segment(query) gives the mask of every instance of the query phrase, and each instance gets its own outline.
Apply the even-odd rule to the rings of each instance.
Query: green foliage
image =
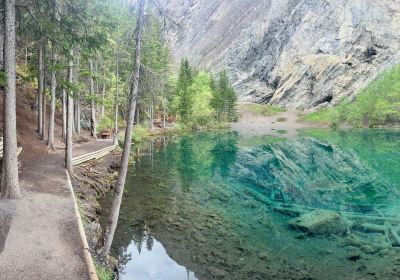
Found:
[[[0,86],[3,87],[6,85],[6,76],[4,70],[0,70]]]
[[[189,123],[191,120],[193,111],[193,96],[190,90],[190,86],[192,85],[193,81],[193,75],[192,70],[189,64],[187,59],[183,59],[181,62],[177,84],[176,95],[179,97],[178,112],[181,119],[184,123]]]
[[[219,78],[217,85],[213,79],[211,81],[211,87],[213,91],[213,97],[210,104],[215,111],[215,113],[217,120],[223,119],[231,122],[237,120],[237,99],[236,94],[233,88],[230,84],[229,79],[225,70],[220,73]]]
[[[145,138],[148,133],[148,128],[142,125],[138,125],[134,127],[133,131],[132,140],[136,143],[142,142],[144,138]]]
[[[99,279],[100,280],[110,280],[114,279],[114,276],[111,270],[107,268],[101,264],[97,262],[95,262],[95,267],[97,275]]]
[[[192,119],[195,125],[206,126],[212,121],[213,111],[210,105],[210,101],[212,97],[212,92],[210,86],[210,76],[206,72],[200,71],[194,79],[193,83],[189,89],[191,93],[193,102]]]
[[[283,135],[288,133],[288,131],[286,130],[277,130],[277,133]]]
[[[258,115],[267,116],[272,116],[286,111],[286,109],[278,107],[273,106],[268,104],[244,103],[246,104],[241,104],[241,108],[242,107],[244,111],[251,112]]]
[[[106,115],[99,120],[98,127],[97,127],[99,132],[106,131],[112,131],[112,130],[114,127],[114,120]]]
[[[175,95],[170,104],[173,112],[178,114],[182,123],[189,127],[207,127],[214,126],[220,122],[231,122],[237,120],[237,100],[236,95],[230,83],[225,71],[221,72],[218,82],[215,81],[214,78],[204,71],[199,71],[191,67],[185,58],[181,63],[176,88]]]
[[[374,127],[387,124],[389,122],[400,121],[400,64],[381,74],[377,79],[373,81],[366,87],[360,91],[354,101],[342,100],[338,106],[331,108],[326,108],[303,117],[301,120],[313,122],[330,124],[336,126],[341,123],[346,122],[351,124],[356,127],[364,127],[362,126]]]

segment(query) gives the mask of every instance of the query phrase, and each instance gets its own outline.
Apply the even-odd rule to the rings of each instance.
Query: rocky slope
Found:
[[[170,15],[176,22],[169,27],[169,37],[176,60],[186,56],[196,65],[210,70],[215,73],[226,68],[241,99],[306,109],[335,104],[344,96],[354,97],[357,91],[382,71],[400,61],[400,2],[389,0],[340,0],[336,1],[314,0],[161,0]]]

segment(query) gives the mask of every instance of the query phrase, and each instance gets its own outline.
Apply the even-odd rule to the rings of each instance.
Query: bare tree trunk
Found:
[[[97,138],[96,119],[96,110],[94,96],[94,85],[93,74],[94,70],[93,65],[93,60],[91,59],[89,60],[90,68],[90,72],[91,74],[89,78],[90,85],[91,103],[91,134],[96,140]]]
[[[75,129],[74,129],[77,134],[80,134],[81,130],[81,113],[80,96],[80,92],[77,92],[75,102],[75,117],[76,115],[75,124]],[[74,78],[75,82],[78,83],[79,77],[79,67],[80,61],[78,56],[76,63],[76,68]]]
[[[119,131],[118,124],[118,112],[119,92],[119,61],[118,50],[116,53],[116,91],[114,105],[114,129],[113,140],[113,144],[116,145],[118,144],[118,129]]]
[[[43,67],[43,42],[42,39],[39,43],[38,50],[38,94],[37,98],[38,116],[38,131],[39,137],[42,137],[42,117],[43,117],[42,113],[42,109],[43,89],[44,78]]]
[[[154,99],[152,95],[151,100],[150,115],[150,129],[153,130],[154,130]]]
[[[73,142],[72,144],[73,130],[73,93],[71,89],[67,96],[67,121],[66,140],[65,163],[65,165],[69,173],[71,174],[73,173],[72,156],[72,148]],[[70,53],[68,71],[68,80],[72,85],[73,79],[73,55],[74,53],[72,48],[71,47]]]
[[[62,88],[62,125],[62,137],[64,142],[66,142],[67,120],[67,103],[66,105],[67,100],[67,96],[66,89],[64,88]]]
[[[164,92],[163,108],[163,129],[167,128],[166,127],[166,107],[167,101],[166,96],[166,92]]]
[[[56,151],[55,144],[54,134],[55,120],[56,95],[56,72],[54,68],[55,64],[56,64],[57,56],[55,52],[54,46],[52,46],[51,53],[51,58],[53,69],[52,67],[51,76],[51,97],[50,114],[49,118],[48,139],[48,150],[51,151]]]
[[[133,81],[130,89],[129,102],[128,120],[126,128],[124,145],[118,177],[116,184],[116,191],[111,210],[104,238],[104,247],[102,253],[103,256],[108,256],[111,246],[118,220],[121,202],[129,163],[130,151],[132,139],[132,133],[136,106],[138,95],[139,80],[140,76],[141,54],[142,33],[144,24],[145,8],[148,0],[140,0],[139,5],[139,13],[136,31],[136,41],[135,62],[133,76]]]
[[[17,148],[16,115],[16,68],[15,45],[16,38],[15,31],[15,0],[7,0],[5,3],[5,29],[4,52],[4,62],[6,82],[4,97],[3,136],[3,162],[2,167],[1,190],[3,198],[15,199],[20,197],[17,154],[16,152]]]
[[[45,65],[46,57],[46,47],[47,43],[43,45],[43,64],[42,62],[43,68],[43,87],[42,106],[42,127],[41,138],[44,142],[45,141],[46,121],[47,114],[46,110],[47,98],[47,92],[46,75],[47,77],[46,68],[46,63]]]
[[[102,101],[101,100],[100,115],[102,119],[104,116],[105,110],[104,101],[105,97],[106,85],[104,81],[103,84],[101,97]]]
[[[139,125],[140,123],[140,107],[138,103],[137,108],[135,113],[136,117],[136,125]]]

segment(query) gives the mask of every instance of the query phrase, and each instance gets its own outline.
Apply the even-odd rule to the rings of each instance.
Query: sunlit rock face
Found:
[[[169,37],[175,58],[188,57],[195,65],[209,69],[215,73],[226,68],[241,99],[306,109],[326,106],[338,103],[342,97],[354,97],[358,90],[382,71],[400,61],[400,2],[391,0],[340,0],[336,1],[310,0],[161,0],[168,10],[169,17],[175,19],[175,24],[169,24]]]

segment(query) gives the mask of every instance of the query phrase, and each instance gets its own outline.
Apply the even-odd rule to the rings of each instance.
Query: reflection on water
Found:
[[[162,271],[167,276],[170,263],[153,267],[148,258],[155,262],[173,259],[186,278],[195,276],[199,279],[393,279],[399,278],[400,252],[400,186],[399,182],[400,156],[400,133],[395,131],[361,131],[333,132],[309,131],[302,137],[281,142],[268,140],[264,143],[259,139],[240,139],[234,132],[202,133],[184,136],[172,140],[165,146],[162,141],[152,141],[148,148],[141,151],[142,155],[127,183],[113,246],[113,254],[118,257],[125,279],[165,279],[169,278],[150,278],[150,271]],[[159,246],[157,250],[147,250],[153,242]],[[300,218],[306,219],[301,226],[293,226]],[[186,270],[195,272],[187,274]]]
[[[128,280],[137,279],[144,280],[148,279],[161,280],[195,280],[197,279],[192,272],[191,272],[184,267],[179,265],[172,259],[168,255],[165,249],[161,243],[154,239],[151,235],[147,235],[144,244],[138,244],[133,241],[127,248],[127,253],[131,255],[132,261],[128,262],[121,273],[120,278],[122,280]]]

